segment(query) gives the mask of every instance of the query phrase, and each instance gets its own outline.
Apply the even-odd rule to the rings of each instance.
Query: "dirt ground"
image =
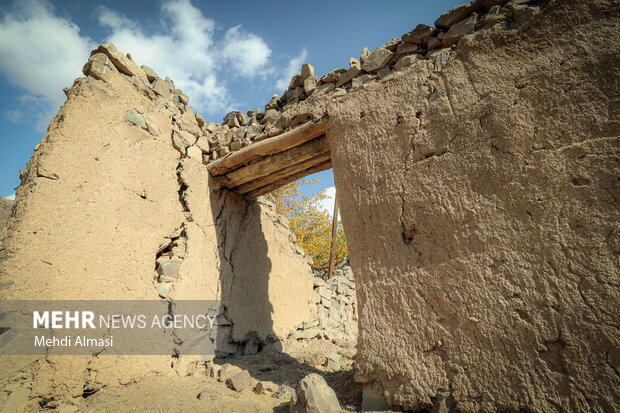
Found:
[[[121,412],[142,412],[146,413],[165,412],[184,412],[188,413],[221,412],[288,412],[288,403],[284,400],[271,397],[258,395],[247,389],[240,393],[230,390],[222,383],[210,378],[190,377],[153,377],[138,383],[126,386],[104,389],[86,399],[82,411],[94,413]],[[204,387],[215,391],[223,396],[218,399],[212,398],[198,399],[197,396]]]
[[[153,413],[158,412],[289,412],[288,400],[275,398],[270,395],[259,395],[253,392],[253,386],[238,393],[215,379],[206,376],[203,369],[191,376],[183,377],[153,377],[124,386],[105,388],[84,399],[79,411],[96,413],[129,412]],[[262,352],[249,356],[237,356],[213,360],[217,364],[228,363],[247,370],[255,381],[271,381],[277,384],[287,384],[293,387],[306,375],[313,372],[322,375],[337,394],[344,411],[356,411],[360,409],[362,386],[354,381],[352,366],[356,350],[342,348],[326,341],[288,342],[283,350],[267,347]],[[212,391],[212,396],[200,399],[198,395],[204,388]],[[328,355],[336,358],[341,357],[341,361],[326,367]]]

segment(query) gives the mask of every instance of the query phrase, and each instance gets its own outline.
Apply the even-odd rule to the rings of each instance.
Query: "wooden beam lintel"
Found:
[[[302,163],[315,157],[330,151],[330,147],[328,139],[324,134],[322,136],[305,143],[265,157],[251,164],[242,167],[227,173],[224,180],[226,188],[231,189],[254,181],[258,179],[266,178],[275,173],[296,164]]]
[[[331,152],[328,151],[312,158],[289,166],[279,170],[267,176],[248,182],[233,189],[235,191],[239,193],[244,194],[264,186],[277,182],[290,176],[306,170],[331,159]]]
[[[261,195],[263,195],[273,191],[287,184],[295,181],[305,176],[331,168],[331,157],[330,159],[312,167],[308,169],[289,176],[283,179],[268,185],[262,187],[244,194],[246,199],[253,199]]]
[[[327,122],[325,117],[322,119],[308,122],[296,128],[282,134],[250,145],[237,151],[228,154],[208,164],[207,168],[213,176],[225,175],[229,172],[249,164],[266,156],[281,152],[309,141],[325,134]]]

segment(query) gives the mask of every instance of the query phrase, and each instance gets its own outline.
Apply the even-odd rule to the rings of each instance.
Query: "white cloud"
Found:
[[[16,108],[6,114],[11,121],[35,121],[40,128],[44,128],[65,98],[62,89],[71,85],[74,79],[81,74],[81,68],[94,44],[90,38],[80,36],[80,29],[68,20],[55,15],[51,5],[43,0],[24,0],[15,3],[4,15],[0,21],[0,70],[7,78],[11,84],[22,89],[26,92],[17,104]],[[36,102],[33,109],[32,102]]]
[[[16,199],[15,198],[15,193],[14,193],[6,197],[5,198],[5,199],[12,200]]]
[[[283,72],[281,77],[277,81],[275,85],[279,91],[285,91],[289,84],[292,76],[301,72],[301,66],[306,63],[308,56],[308,51],[304,48],[299,55],[291,59],[285,70]]]
[[[107,40],[113,43],[123,52],[130,52],[136,62],[150,66],[162,77],[169,76],[192,100],[192,105],[202,112],[223,111],[231,106],[232,98],[222,79],[226,74],[248,78],[253,78],[272,69],[268,67],[271,50],[261,37],[244,31],[240,25],[229,28],[219,42],[214,37],[216,24],[214,20],[207,18],[188,0],[176,0],[162,4],[161,11],[163,22],[163,29],[159,33],[146,34],[138,22],[133,21],[113,10],[103,7],[99,7],[99,23],[112,30]]]
[[[132,20],[129,19],[117,12],[108,8],[103,6],[98,6],[99,14],[99,23],[103,26],[110,27],[119,30],[125,27],[131,27],[137,30],[137,27]]]
[[[250,79],[272,77],[277,73],[284,73],[285,80],[278,81],[278,87],[284,89],[288,84],[290,76],[298,71],[307,57],[307,51],[292,59],[284,71],[277,71],[270,60],[272,52],[266,42],[258,35],[247,31],[240,25],[229,28],[216,37],[216,21],[207,17],[188,0],[173,0],[162,3],[159,10],[161,25],[143,26],[141,21],[131,19],[115,10],[101,6],[95,9],[99,24],[108,30],[107,39],[96,39],[115,43],[120,51],[131,54],[136,63],[151,66],[160,76],[173,78],[176,86],[184,91],[192,100],[192,106],[208,117],[221,114],[232,108],[234,101],[226,82],[239,78]],[[82,35],[78,26],[65,17],[57,15],[48,0],[15,0],[13,5],[0,19],[0,70],[13,85],[25,91],[24,95],[15,102],[15,107],[3,114],[10,120],[16,122],[36,122],[43,130],[65,99],[62,89],[72,84],[97,42]]]
[[[8,120],[14,123],[26,123],[34,119],[35,128],[39,131],[44,131],[47,127],[51,118],[57,110],[60,103],[54,104],[54,101],[45,97],[40,97],[26,94],[20,96],[16,99],[16,103],[13,109],[6,111],[6,116]]]
[[[259,37],[251,33],[244,33],[240,25],[228,29],[226,33],[223,43],[222,55],[229,60],[238,73],[243,76],[251,78],[256,77],[261,69],[265,67],[268,61],[271,51],[265,42]]]

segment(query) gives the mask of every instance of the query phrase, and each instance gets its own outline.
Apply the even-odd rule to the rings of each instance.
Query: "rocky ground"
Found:
[[[287,341],[282,350],[272,346],[259,353],[249,356],[240,356],[217,359],[205,369],[187,377],[151,377],[142,381],[124,386],[105,388],[85,398],[78,411],[72,408],[66,412],[86,411],[97,413],[125,411],[130,412],[167,412],[171,411],[196,412],[288,412],[293,390],[303,378],[312,373],[318,373],[335,392],[343,411],[358,411],[361,406],[362,386],[354,381],[352,367],[355,350],[342,348],[327,340]],[[234,390],[236,382],[223,383],[221,378],[209,377],[218,373],[229,375],[239,371],[249,372],[249,379],[241,385],[241,389]]]
[[[362,410],[363,383],[357,382],[353,370],[357,339],[355,285],[349,264],[346,260],[337,266],[333,279],[327,280],[324,273],[314,272],[314,295],[311,303],[313,318],[293,331],[286,340],[259,347],[248,353],[248,346],[238,346],[235,353],[218,352],[215,360],[200,365],[186,376],[154,375],[123,385],[106,386],[92,393],[85,392],[76,405],[58,404],[55,410],[63,413],[90,412],[96,413],[121,412],[267,412],[312,411],[328,413]],[[307,410],[313,402],[318,409]]]

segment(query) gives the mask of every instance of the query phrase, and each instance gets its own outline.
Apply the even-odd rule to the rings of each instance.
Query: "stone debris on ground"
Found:
[[[279,387],[276,383],[269,381],[258,381],[255,386],[254,388],[254,392],[258,394],[273,395],[278,391]]]
[[[221,382],[225,383],[229,380],[228,379],[242,372],[242,369],[234,365],[228,364],[229,363],[222,365],[220,371],[219,370],[218,380]]]
[[[291,413],[337,413],[341,411],[341,407],[336,394],[333,389],[329,387],[324,378],[318,374],[312,373],[307,376],[298,383],[296,390],[297,399],[295,402],[291,401]]]
[[[247,388],[252,386],[253,380],[247,370],[243,370],[238,373],[230,377],[226,380],[226,384],[232,389],[238,392],[240,392]]]
[[[197,396],[198,399],[203,400],[218,400],[223,398],[224,396],[223,394],[217,391],[207,388],[203,388]]]
[[[283,384],[279,386],[277,391],[273,394],[273,397],[279,399],[284,399],[288,401],[292,401],[294,404],[297,400],[297,395],[295,389],[290,386],[286,384]]]

